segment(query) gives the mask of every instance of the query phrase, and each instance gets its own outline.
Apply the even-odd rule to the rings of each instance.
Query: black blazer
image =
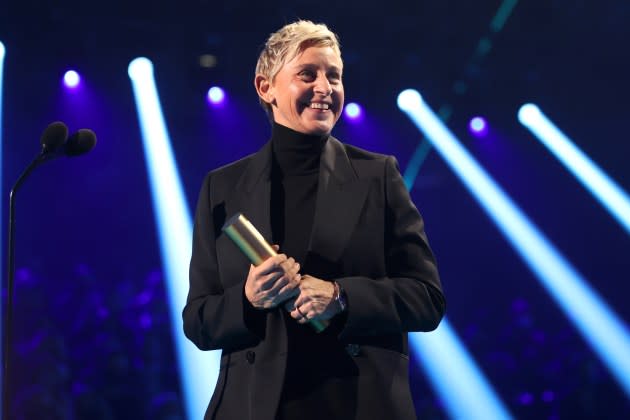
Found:
[[[338,282],[347,292],[348,309],[344,317],[336,317],[331,326],[338,334],[334,345],[351,350],[345,353],[345,358],[337,360],[343,391],[339,397],[348,402],[345,418],[369,419],[374,418],[415,419],[408,380],[408,331],[430,331],[437,327],[445,311],[445,302],[433,255],[424,232],[423,222],[406,189],[394,158],[361,150],[330,137],[322,151],[315,216],[306,259],[302,266],[302,273]],[[209,173],[204,180],[196,211],[190,272],[190,289],[183,315],[185,335],[202,350],[222,349],[219,378],[206,415],[207,419],[274,419],[281,394],[287,358],[287,335],[281,308],[262,311],[253,309],[243,295],[250,262],[221,230],[226,219],[238,212],[244,213],[267,239],[271,238],[270,207],[271,141],[258,152]]]

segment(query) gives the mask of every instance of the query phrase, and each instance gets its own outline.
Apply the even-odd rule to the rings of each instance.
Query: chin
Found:
[[[308,130],[308,131],[303,134],[305,134],[313,136],[322,136],[329,135],[331,132],[331,130]]]
[[[309,124],[304,126],[304,128],[306,132],[306,134],[317,135],[321,135],[330,134],[331,131],[334,126],[334,124],[326,123],[324,124],[321,123],[317,124]]]

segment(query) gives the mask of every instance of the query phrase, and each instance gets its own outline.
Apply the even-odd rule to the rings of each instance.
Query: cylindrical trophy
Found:
[[[248,219],[243,214],[239,212],[226,221],[222,229],[228,236],[249,259],[253,265],[258,266],[268,258],[277,255],[275,251]],[[329,322],[322,320],[309,320],[309,324],[314,328],[316,332],[322,332],[327,326]]]

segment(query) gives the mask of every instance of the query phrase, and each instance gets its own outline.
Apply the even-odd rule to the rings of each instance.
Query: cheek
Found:
[[[341,90],[337,97],[338,104],[339,104],[337,113],[338,113],[339,116],[342,113],[345,100],[345,98],[343,90]]]
[[[340,103],[343,103],[345,96],[345,92],[342,84],[341,86],[336,89],[335,92]]]

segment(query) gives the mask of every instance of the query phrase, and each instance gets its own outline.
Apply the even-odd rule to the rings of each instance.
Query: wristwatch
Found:
[[[345,311],[347,307],[347,303],[346,294],[344,290],[339,283],[335,281],[333,284],[334,284],[334,290],[333,301],[337,304],[339,308],[339,312],[341,313]]]

